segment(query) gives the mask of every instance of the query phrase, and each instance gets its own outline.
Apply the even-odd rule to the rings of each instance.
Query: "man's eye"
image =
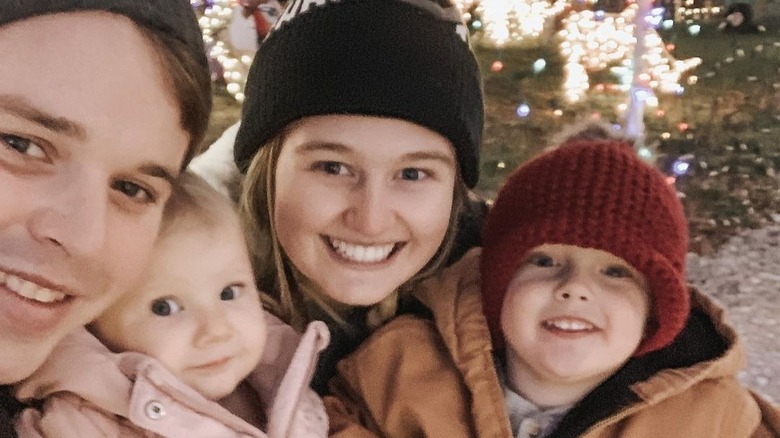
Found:
[[[604,269],[604,274],[610,277],[617,278],[632,278],[633,276],[631,272],[628,268],[621,266],[611,266]]]
[[[169,316],[178,312],[181,311],[181,306],[174,300],[170,298],[160,299],[154,301],[151,305],[151,310],[155,315],[162,316]]]
[[[116,181],[112,184],[112,188],[118,191],[127,197],[132,199],[133,201],[143,203],[150,203],[155,201],[154,197],[151,192],[140,185],[130,181],[120,180],[121,181]]]
[[[235,300],[240,295],[240,291],[238,286],[233,285],[224,288],[220,294],[220,299],[224,301]]]
[[[29,156],[33,158],[45,158],[45,153],[41,147],[35,143],[27,139],[13,135],[5,134],[0,136],[0,142],[4,144],[7,147],[21,154]]]

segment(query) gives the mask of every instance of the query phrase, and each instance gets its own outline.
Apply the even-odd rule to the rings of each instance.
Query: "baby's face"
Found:
[[[244,241],[237,224],[220,225],[217,231],[186,221],[179,224],[184,231],[174,231],[160,240],[154,252],[150,267],[141,284],[95,321],[93,331],[107,345],[115,351],[137,351],[155,357],[184,382],[212,401],[228,395],[257,366],[266,342],[267,329]]]
[[[585,386],[596,385],[619,368],[635,351],[642,339],[650,306],[647,279],[624,260],[607,252],[568,245],[541,245],[530,252],[508,287],[502,308],[501,323],[508,349],[507,360],[515,360],[515,368],[540,384],[580,384]]]

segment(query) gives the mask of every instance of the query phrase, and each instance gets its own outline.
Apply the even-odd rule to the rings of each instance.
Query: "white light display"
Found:
[[[610,71],[618,76],[617,90],[628,91],[631,86],[633,77],[632,59],[636,38],[634,34],[634,21],[637,11],[637,4],[631,4],[620,13],[605,13],[599,19],[592,10],[573,12],[564,19],[564,28],[558,33],[561,38],[560,49],[564,59],[564,94],[570,102],[580,101],[589,87],[588,72],[603,70],[613,65]],[[701,58],[691,58],[684,60],[676,60],[666,49],[664,42],[655,30],[651,28],[645,35],[645,49],[642,55],[645,65],[644,81],[647,88],[666,93],[679,93],[680,89],[679,81],[682,74],[700,64]]]
[[[191,0],[191,3],[198,13],[198,20],[209,57],[220,64],[222,77],[225,83],[227,91],[239,101],[243,103],[244,97],[243,91],[247,73],[253,57],[241,53],[232,46],[226,37],[226,31],[231,19],[235,2],[230,0],[217,0],[206,2],[195,0]]]
[[[481,32],[478,37],[479,43],[487,46],[500,47],[511,45],[528,47],[538,45],[540,40],[551,27],[550,23],[554,16],[562,12],[566,4],[565,0],[481,0],[475,8],[475,12],[480,18]],[[469,10],[474,4],[474,0],[457,0],[458,6],[463,10]]]

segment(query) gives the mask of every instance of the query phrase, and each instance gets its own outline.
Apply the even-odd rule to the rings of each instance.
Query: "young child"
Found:
[[[471,250],[457,264],[422,285],[416,296],[431,310],[428,317],[401,316],[378,331],[351,356],[339,363],[339,376],[331,382],[337,398],[326,398],[333,436],[462,437],[759,437],[780,436],[780,416],[776,408],[741,386],[735,375],[746,359],[735,330],[726,323],[722,310],[704,295],[685,286],[685,272],[688,232],[682,206],[660,172],[640,160],[626,143],[605,140],[572,142],[541,155],[520,167],[503,186],[483,228],[483,250]]]
[[[308,387],[319,351],[328,343],[328,331],[322,322],[312,322],[302,337],[262,309],[247,250],[245,237],[233,204],[197,176],[183,174],[165,210],[162,228],[147,270],[140,283],[91,324],[89,332],[82,330],[65,339],[36,373],[16,387],[16,397],[24,401],[42,400],[42,410],[26,409],[16,423],[19,436],[84,437],[111,436],[219,437],[236,436],[259,437],[326,437],[327,421],[320,398]]]

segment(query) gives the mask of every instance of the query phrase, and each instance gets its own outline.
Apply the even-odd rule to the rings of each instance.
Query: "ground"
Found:
[[[727,308],[728,319],[735,325],[748,350],[748,368],[740,375],[741,381],[780,404],[780,300],[778,296],[780,281],[780,222],[760,229],[744,230],[729,240],[712,256],[700,256],[694,253],[688,255],[688,276],[692,284],[710,295]]]

